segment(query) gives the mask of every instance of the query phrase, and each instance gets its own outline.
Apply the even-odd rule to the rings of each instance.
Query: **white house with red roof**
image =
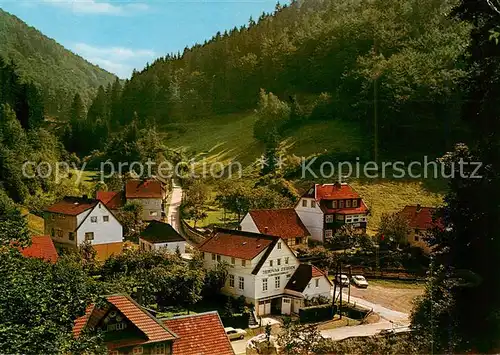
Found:
[[[333,184],[316,184],[309,189],[300,199],[295,207],[296,212],[305,226],[308,230],[313,240],[324,242],[325,238],[333,235],[335,231],[345,224],[349,224],[361,232],[365,232],[369,209],[359,194],[350,186],[346,183],[335,183]]]
[[[280,237],[289,247],[294,248],[301,246],[307,246],[307,241],[310,235],[310,233],[301,220],[299,216],[293,208],[286,208],[284,209],[271,209],[251,210],[246,214],[240,223],[241,230],[251,232],[272,235]]]
[[[128,180],[125,185],[125,198],[127,202],[134,201],[143,206],[143,213],[142,220],[161,220],[164,209],[164,201],[166,197],[166,190],[162,183],[158,179],[139,180],[136,179],[132,180]]]
[[[309,274],[302,272],[296,275],[296,271],[303,268],[290,247],[280,237],[236,230],[216,229],[211,237],[206,240],[198,248],[203,254],[204,268],[211,269],[221,262],[229,263],[229,273],[225,284],[221,291],[225,294],[235,297],[244,296],[247,302],[254,304],[258,315],[264,315],[272,312],[283,314],[298,313],[299,308],[303,306],[305,298],[312,298],[322,295],[331,295],[332,285],[326,274],[318,270]],[[306,292],[299,291],[295,288],[289,289],[291,278],[299,279],[301,284],[313,284]]]
[[[406,219],[411,230],[407,239],[409,244],[415,246],[422,248],[426,253],[430,253],[431,249],[425,240],[426,235],[435,227],[443,226],[439,220],[434,221],[433,216],[436,210],[435,208],[429,207],[424,207],[420,205],[406,205],[398,214],[402,215]]]
[[[85,196],[81,197],[66,197],[54,204],[44,210],[45,234],[51,237],[57,247],[76,248],[86,241],[92,244],[97,253],[98,259],[105,259],[113,253],[117,254],[122,251],[123,241],[123,229],[120,223],[109,209],[99,199],[91,199]]]

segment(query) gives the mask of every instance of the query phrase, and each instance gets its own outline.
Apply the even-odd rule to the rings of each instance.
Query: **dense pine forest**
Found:
[[[71,100],[77,91],[85,102],[89,102],[94,96],[98,87],[114,81],[115,76],[77,56],[56,42],[14,16],[0,9],[0,55],[6,63],[14,62],[16,68],[16,72],[24,82],[31,82],[39,88],[45,104],[46,111],[49,117],[58,117],[63,118],[67,113]]]
[[[298,129],[304,120],[343,120],[359,124],[367,139],[367,148],[371,148],[376,120],[383,152],[403,148],[407,151],[443,152],[453,141],[463,136],[458,119],[462,97],[460,84],[467,75],[465,64],[470,26],[449,16],[454,2],[450,0],[342,1],[292,1],[289,5],[276,5],[274,13],[264,13],[257,19],[250,19],[247,25],[217,34],[204,43],[186,49],[181,53],[166,55],[132,76],[124,85],[118,98],[113,90],[113,101],[105,115],[109,127],[128,124],[137,116],[141,121],[158,124],[192,121],[201,118],[208,121],[213,115],[254,109],[258,106],[260,89],[274,93],[292,112],[279,125],[279,132],[292,126]],[[102,102],[105,89],[100,89],[95,101]]]

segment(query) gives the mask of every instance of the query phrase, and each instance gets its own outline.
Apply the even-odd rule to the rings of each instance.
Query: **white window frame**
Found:
[[[103,218],[103,222],[109,222],[109,215],[104,215]]]
[[[231,264],[233,264],[234,266],[235,262],[235,258],[233,257],[231,257]]]
[[[91,216],[90,218],[90,222],[93,223],[98,223],[98,217],[96,216]]]
[[[239,287],[238,285],[239,290],[244,290],[244,277],[240,276],[239,277],[238,279],[239,283]]]
[[[277,261],[277,266],[280,266],[281,264],[281,258],[278,258]]]
[[[316,208],[316,201],[313,199],[310,204],[311,208]]]
[[[333,201],[332,202],[332,209],[336,209],[337,207],[337,201],[335,200]]]
[[[285,264],[289,264],[289,257],[287,257],[289,256],[285,257]]]
[[[282,247],[282,246],[281,242],[278,242],[277,245],[277,249],[281,249]]]
[[[235,284],[235,282],[234,275],[230,274],[229,277],[229,287],[230,287],[234,288]]]
[[[346,208],[350,208],[351,206],[351,200],[346,200],[345,203]]]
[[[134,347],[132,353],[134,355],[139,355],[143,354],[143,347],[141,346],[136,346],[138,347]]]
[[[359,200],[355,199],[353,200],[352,201],[352,207],[357,208],[358,206],[358,201]]]
[[[307,201],[308,200],[304,199],[302,201],[302,207],[307,207],[308,203],[307,205]]]
[[[215,261],[216,259],[216,254],[214,253],[212,253],[212,261]]]
[[[325,238],[328,238],[333,236],[333,231],[332,229],[328,229],[326,230],[325,231]]]
[[[94,232],[86,232],[85,235],[85,241],[90,241],[94,240],[95,236],[94,237]]]
[[[319,279],[316,279],[315,282],[315,287],[318,288],[319,288]]]
[[[329,214],[325,216],[325,222],[328,223],[333,223],[333,215]]]
[[[279,289],[280,288],[281,280],[280,276],[275,276],[275,289]]]
[[[262,280],[262,291],[264,292],[268,291],[268,280],[269,279],[265,278],[263,279]]]
[[[273,267],[273,260],[269,260],[269,266],[272,267]]]

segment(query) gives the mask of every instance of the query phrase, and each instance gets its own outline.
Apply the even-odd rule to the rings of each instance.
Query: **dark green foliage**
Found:
[[[26,219],[10,198],[6,195],[4,191],[0,189],[0,248],[11,245],[13,242],[17,245],[24,246],[29,245],[31,241]]]
[[[323,305],[306,307],[299,309],[299,318],[302,323],[315,322],[319,322],[332,319],[334,315],[334,309],[331,304],[325,304]]]
[[[115,80],[115,76],[96,66],[91,64],[42,34],[34,28],[27,25],[16,17],[0,9],[0,57],[9,62],[14,60],[17,66],[16,71],[23,83],[33,82],[40,91],[35,91],[34,86],[30,84],[23,87],[19,92],[28,98],[30,105],[34,105],[34,109],[29,108],[26,115],[18,115],[24,126],[38,123],[43,114],[43,109],[40,109],[39,103],[43,101],[48,114],[52,116],[62,116],[67,113],[73,97],[77,92],[81,94],[84,102],[88,103],[95,94],[97,87],[110,83]],[[25,110],[27,107],[19,107],[19,110]],[[16,113],[19,113],[16,106]]]

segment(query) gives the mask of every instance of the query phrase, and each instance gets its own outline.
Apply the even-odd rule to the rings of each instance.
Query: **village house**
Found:
[[[427,207],[423,207],[420,205],[412,205],[414,206],[407,205],[398,213],[406,219],[411,230],[408,235],[407,240],[410,245],[419,247],[426,253],[430,253],[431,249],[425,240],[426,234],[441,223],[433,221],[433,213],[435,212],[435,208]]]
[[[143,208],[143,212],[142,219],[147,221],[154,220],[160,221],[164,214],[164,206],[166,195],[167,195],[166,190],[162,183],[158,179],[141,180],[135,179],[133,180],[128,180],[125,185],[125,198],[127,202],[134,201],[140,204]]]
[[[284,209],[272,209],[252,210],[247,213],[240,223],[241,230],[250,232],[259,233],[277,236],[283,239],[286,244],[293,249],[302,246],[307,246],[307,242],[310,235],[309,232],[293,208],[288,208]]]
[[[76,320],[73,329],[73,334],[77,339],[84,329],[93,330],[98,330],[103,333],[104,341],[110,355],[146,354],[155,355],[165,355],[174,354],[173,349],[173,343],[179,338],[176,334],[170,330],[159,320],[143,308],[129,296],[118,294],[105,297],[106,303],[104,306],[98,307],[91,305],[87,307],[85,315]]]
[[[203,254],[204,268],[211,269],[224,260],[229,266],[229,272],[222,293],[235,297],[245,296],[246,302],[255,304],[257,315],[261,316],[272,313],[281,314],[298,313],[299,309],[304,306],[305,299],[317,297],[321,295],[331,295],[332,285],[326,274],[318,270],[313,273],[308,274],[302,271],[301,264],[291,249],[280,237],[236,230],[216,229],[211,236],[198,247]],[[291,280],[300,280],[300,284],[310,285],[307,292],[299,292]],[[298,269],[302,272],[295,274]]]
[[[123,246],[123,231],[122,226],[112,213],[102,202],[97,199],[91,199],[85,196],[81,197],[66,197],[58,202],[48,207],[44,212],[45,234],[50,236],[58,248],[78,248],[83,242],[88,242],[96,249],[98,260],[104,260],[112,254],[117,254],[121,253]]]
[[[139,239],[139,245],[141,250],[166,250],[170,252],[178,252],[184,255],[186,247],[186,241],[170,224],[157,221],[151,221],[144,231],[141,232]]]
[[[58,254],[54,244],[50,236],[32,236],[31,239],[31,245],[22,249],[21,248],[21,253],[24,257],[31,258],[35,258],[43,260],[49,262],[53,264],[57,262],[58,258]]]
[[[117,192],[115,191],[97,191],[96,198],[106,205],[109,210],[114,213],[120,210],[125,204],[125,197],[122,191]]]
[[[234,355],[234,351],[231,345],[230,341],[225,332],[224,327],[217,311],[181,316],[168,319],[162,319],[163,324],[170,330],[174,332],[179,338],[174,341],[173,350],[173,354],[192,355],[205,354],[230,355]]]
[[[295,207],[296,212],[311,235],[311,239],[324,243],[325,238],[331,237],[335,232],[345,224],[351,225],[360,233],[366,233],[367,217],[369,213],[369,209],[358,193],[346,183],[336,183],[332,184],[316,184],[307,191],[300,199]]]

